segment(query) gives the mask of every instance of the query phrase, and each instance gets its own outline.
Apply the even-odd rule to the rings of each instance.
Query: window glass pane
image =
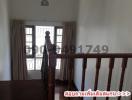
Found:
[[[45,32],[48,31],[50,32],[50,38],[52,43],[54,43],[54,26],[36,26],[36,44],[37,48],[36,57],[43,57],[43,47],[45,43]]]
[[[32,43],[26,43],[26,48],[32,48]]]
[[[42,62],[42,58],[36,58],[36,70],[41,70]]]
[[[57,29],[57,35],[62,35],[63,31],[63,29]]]
[[[26,35],[26,42],[32,42],[32,35]]]
[[[32,49],[26,48],[26,55],[32,55]]]
[[[57,43],[57,48],[62,48],[62,43]]]
[[[61,54],[61,48],[57,48],[56,50],[57,54]]]
[[[34,70],[34,59],[27,59],[27,69],[30,70]]]
[[[36,42],[35,40],[36,49],[35,49],[36,51],[35,58],[27,58],[27,69],[30,70],[41,70],[42,62],[43,53],[45,41],[45,32],[48,31],[50,32],[50,38],[52,43],[54,43],[54,26],[35,26],[35,38]],[[28,27],[28,25],[26,29],[25,27],[26,37],[26,51],[27,57],[31,55],[32,55],[33,52],[32,49],[33,36],[32,38],[33,31],[32,33],[33,29],[32,27]],[[57,31],[57,35],[56,33],[57,37],[56,38],[57,50],[56,50],[58,54],[61,54],[62,42],[63,29],[62,28],[58,28]],[[57,62],[56,69],[60,69],[61,59],[57,59]]]
[[[61,59],[57,59],[56,68],[56,69],[60,69],[61,63]]]
[[[57,42],[62,42],[62,36],[57,36]]]
[[[25,28],[26,34],[32,34],[32,28]]]

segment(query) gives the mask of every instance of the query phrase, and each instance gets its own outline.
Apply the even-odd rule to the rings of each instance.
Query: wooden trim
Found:
[[[68,89],[71,90],[71,88],[74,82],[73,83],[72,77],[74,65],[74,61],[76,58],[80,58],[84,60],[83,62],[82,79],[81,89],[83,92],[85,85],[85,75],[87,64],[87,58],[92,58],[97,59],[96,64],[96,71],[94,87],[94,91],[96,91],[98,88],[99,74],[101,66],[101,62],[102,58],[106,58],[110,59],[109,66],[109,72],[107,86],[107,90],[110,91],[112,75],[112,72],[114,67],[114,63],[116,58],[123,58],[122,65],[122,70],[120,82],[119,89],[120,92],[122,90],[125,73],[125,70],[127,66],[127,64],[128,58],[132,58],[132,53],[116,53],[102,54],[104,53],[96,54],[70,54],[72,53],[66,54],[57,54],[55,53],[53,45],[51,43],[49,34],[51,33],[47,32],[46,35],[46,45],[48,53],[49,64],[48,69],[49,67],[48,71],[49,70],[48,74],[49,78],[48,83],[49,87],[48,85],[48,100],[54,100],[54,92],[55,84],[54,86],[55,82],[55,68],[56,62],[55,62],[57,58],[66,59],[68,59],[70,63],[70,65],[68,67],[68,73],[69,71],[68,76],[69,74],[68,79]],[[96,100],[96,97],[93,97],[93,100]],[[106,100],[110,99],[107,97],[106,97]],[[119,100],[122,98],[120,97],[117,99]],[[80,99],[83,100],[83,98]],[[69,97],[68,99],[70,99]]]
[[[55,45],[52,44],[50,38],[49,34],[50,36],[50,32],[48,31],[46,31],[45,41],[45,45],[47,50],[48,58],[48,92],[47,90],[48,94],[48,100],[54,100],[55,96],[54,98],[55,88],[55,74],[56,60],[56,49]]]
[[[123,58],[122,64],[121,68],[122,67],[121,77],[120,80],[119,91],[122,91],[124,79],[126,67],[127,67],[128,58]],[[118,97],[118,100],[121,100],[121,97]]]
[[[114,66],[115,58],[111,58],[109,62],[109,72],[107,85],[107,91],[110,91],[111,84],[112,74]],[[109,100],[109,97],[106,97],[106,100]]]
[[[87,58],[84,58],[83,60],[82,73],[82,78],[81,91],[84,91],[85,85],[85,76],[87,65]]]
[[[98,87],[99,74],[99,73],[101,65],[101,58],[97,58],[96,65],[96,71],[95,80],[94,87],[94,91],[96,91]],[[96,97],[94,97],[93,100],[96,100]]]
[[[81,87],[81,91],[84,91],[85,85],[85,76],[87,65],[87,58],[83,58],[83,62],[82,71],[82,80]],[[83,97],[80,99],[83,100]]]
[[[68,74],[68,90],[70,91],[72,88],[72,80],[73,82],[72,78],[73,72],[74,63],[74,59],[70,58],[72,59],[69,59]]]
[[[115,53],[103,54],[99,53],[101,54],[96,54],[92,53],[94,54],[57,54],[56,57],[59,58],[132,58],[132,53]]]

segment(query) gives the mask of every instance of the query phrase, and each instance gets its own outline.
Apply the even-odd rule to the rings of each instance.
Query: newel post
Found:
[[[47,31],[46,34],[45,39],[46,43],[46,47],[48,51],[48,100],[54,100],[55,90],[55,74],[56,60],[56,49],[55,45],[51,44],[50,35],[49,37],[50,33],[50,32]]]

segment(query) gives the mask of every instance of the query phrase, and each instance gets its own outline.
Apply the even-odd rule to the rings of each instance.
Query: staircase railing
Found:
[[[132,58],[132,53],[111,53],[107,54],[68,54],[70,55],[57,54],[57,57],[55,58],[64,58],[62,59],[66,58],[70,59],[72,63],[76,58],[78,58],[83,59],[82,74],[81,90],[82,91],[84,91],[85,85],[85,78],[87,66],[87,59],[92,58],[96,59],[96,73],[95,77],[94,90],[95,92],[98,88],[99,74],[101,66],[101,60],[104,58],[108,58],[109,60],[109,71],[107,85],[107,91],[110,91],[111,86],[112,74],[114,66],[115,60],[115,59],[120,58],[122,58],[121,73],[120,81],[119,86],[119,91],[122,91],[124,81],[125,75],[126,70],[129,57],[130,58]],[[72,71],[68,73],[70,77],[69,78],[69,82],[68,86],[70,90],[72,86],[72,83],[71,85],[72,81],[71,78],[73,73],[72,72],[74,71]],[[71,64],[69,68],[69,70],[72,70],[73,66]],[[121,97],[118,97],[117,100],[121,100]],[[96,100],[96,97],[93,97],[93,100]],[[106,97],[106,100],[109,100],[109,97]],[[83,100],[83,98],[80,99]]]
[[[47,31],[46,33],[45,40],[44,52],[43,56],[42,67],[41,71],[42,69],[41,73],[42,71],[42,79],[44,80],[45,94],[44,92],[45,98],[45,100],[54,100],[55,82],[55,75],[56,59],[56,50],[55,45],[52,44],[50,39],[50,35],[49,37],[50,32]]]
[[[46,38],[45,36],[46,42],[46,46],[48,62],[48,84],[48,99],[46,100],[54,100],[55,90],[55,74],[56,60],[57,58],[64,59],[69,59],[70,63],[69,70],[68,76],[69,74],[68,81],[68,89],[71,90],[72,88],[72,76],[74,71],[73,66],[74,68],[74,63],[73,63],[76,58],[78,58],[83,59],[82,74],[82,80],[81,87],[81,91],[84,91],[85,85],[85,80],[87,65],[87,61],[89,58],[93,58],[96,59],[96,72],[94,86],[94,88],[95,92],[98,88],[99,75],[101,66],[102,59],[104,58],[108,58],[109,60],[109,71],[107,85],[107,91],[110,91],[111,85],[112,75],[115,62],[115,59],[120,58],[122,58],[122,63],[121,68],[122,68],[119,86],[119,91],[122,91],[125,75],[126,70],[127,66],[128,59],[131,58],[132,58],[132,53],[117,53],[101,54],[56,54],[55,45],[52,45],[50,39],[49,32],[46,32]],[[118,97],[117,100],[121,100],[121,97]],[[93,97],[93,100],[96,100],[96,97]],[[109,97],[106,97],[106,100],[109,100]],[[83,98],[80,99],[83,100]]]

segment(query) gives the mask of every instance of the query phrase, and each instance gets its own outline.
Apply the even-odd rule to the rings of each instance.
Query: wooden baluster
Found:
[[[127,67],[128,58],[123,58],[122,65],[122,69],[121,76],[120,80],[119,91],[122,91],[124,79],[126,67]],[[121,97],[118,97],[118,100],[121,100]]]
[[[54,100],[55,90],[55,75],[56,61],[56,56],[55,51],[55,47],[53,44],[53,52],[51,49],[52,52],[49,53],[49,67],[48,74],[49,72],[48,76],[49,74],[48,79],[48,88],[49,86],[48,95],[48,100]]]
[[[49,60],[48,65],[48,100],[54,100],[55,90],[55,74],[56,60],[56,49],[55,45],[51,44],[50,35],[49,37],[50,33],[49,31],[46,31],[45,42],[48,53],[48,62]]]
[[[71,56],[68,60],[69,65],[68,68],[68,90],[71,91],[73,83],[73,76],[74,72],[73,74],[74,66],[74,58],[71,58]],[[71,100],[70,96],[69,98],[65,99],[67,100]]]
[[[69,58],[69,64],[68,71],[69,69],[68,78],[68,90],[70,91],[72,88],[73,83],[72,85],[72,83],[73,79],[72,81],[73,76],[72,78],[73,73],[74,63],[74,58]]]
[[[99,72],[101,64],[101,58],[97,58],[96,67],[96,74],[95,78],[94,91],[96,91],[98,87],[98,84]],[[94,97],[93,100],[96,100],[96,97]]]
[[[107,85],[107,91],[110,91],[111,84],[112,74],[114,66],[115,58],[110,58],[109,67],[109,73]],[[109,97],[106,97],[106,100],[109,100]]]
[[[82,71],[82,78],[81,91],[84,91],[85,85],[85,76],[87,65],[87,58],[83,58],[83,62]],[[80,99],[83,100],[83,97]]]
[[[48,100],[48,58],[46,46],[44,46],[44,50],[42,62],[41,73],[41,77],[43,81],[44,85],[44,91],[45,89],[44,93],[44,96],[46,100]]]

